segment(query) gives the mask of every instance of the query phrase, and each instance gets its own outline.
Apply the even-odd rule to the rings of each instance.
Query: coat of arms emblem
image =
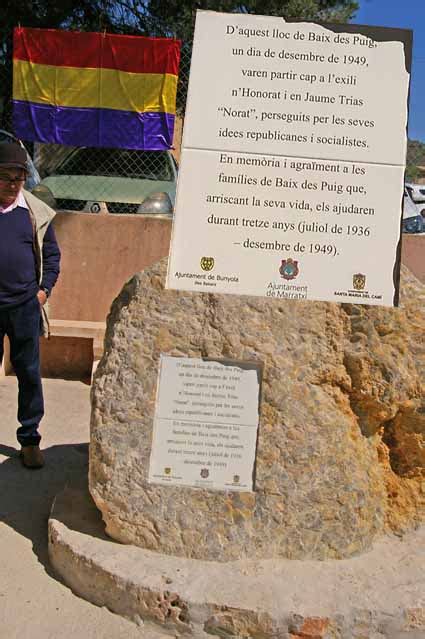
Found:
[[[213,257],[202,257],[200,261],[200,265],[203,271],[210,271],[214,268],[214,264],[215,262]]]
[[[279,269],[279,272],[284,279],[289,280],[296,278],[299,273],[298,262],[290,258],[281,261],[281,265]]]
[[[353,288],[356,290],[364,290],[366,281],[366,276],[363,274],[359,273],[353,275]]]
[[[203,468],[202,470],[201,468],[200,474],[202,478],[207,478],[209,475],[209,470],[207,468]]]

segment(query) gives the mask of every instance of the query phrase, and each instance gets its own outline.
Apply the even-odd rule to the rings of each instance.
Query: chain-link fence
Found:
[[[116,148],[91,147],[67,148],[64,155],[62,146],[62,158],[51,159],[52,154],[49,148],[47,160],[42,161],[47,149],[36,145],[36,159],[41,158],[37,163],[40,168],[42,183],[35,188],[34,192],[52,206],[62,210],[85,211],[94,213],[131,214],[141,213],[172,214],[177,178],[177,164],[171,152],[165,151],[145,151]],[[46,161],[52,165],[50,169],[45,167]]]
[[[177,114],[175,124],[173,144],[174,148],[170,151],[143,151],[103,148],[76,148],[57,145],[24,142],[31,156],[41,179],[38,195],[57,209],[101,213],[124,214],[152,213],[170,215],[174,205],[178,166],[191,57],[191,43],[182,43],[179,79],[177,89]],[[12,85],[11,63],[0,65],[0,129],[13,133],[11,98],[10,93]],[[417,141],[408,141],[406,182],[425,183],[425,143]]]

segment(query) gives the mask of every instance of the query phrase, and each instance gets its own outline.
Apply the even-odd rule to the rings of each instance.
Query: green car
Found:
[[[56,210],[81,211],[95,213],[172,215],[175,199],[177,175],[177,165],[170,151],[149,151],[103,148],[80,147],[74,150],[51,171],[32,192]]]

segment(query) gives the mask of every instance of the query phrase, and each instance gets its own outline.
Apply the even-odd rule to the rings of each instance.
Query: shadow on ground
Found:
[[[34,553],[49,575],[58,579],[50,565],[48,555],[48,537],[47,530],[48,520],[54,499],[67,486],[84,486],[87,497],[92,505],[90,521],[85,528],[84,522],[79,522],[83,532],[106,539],[100,514],[88,494],[87,482],[88,468],[88,444],[69,444],[52,446],[43,450],[46,463],[44,469],[32,470],[24,468],[21,463],[18,449],[0,444],[0,454],[8,458],[0,464],[0,520],[31,541]],[[71,528],[73,518],[78,512],[78,502],[67,517]]]

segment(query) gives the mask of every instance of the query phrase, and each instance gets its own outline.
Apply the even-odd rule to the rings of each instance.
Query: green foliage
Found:
[[[419,169],[413,164],[409,164],[406,166],[405,177],[405,181],[415,183],[421,175],[421,173]]]
[[[415,140],[409,140],[407,148],[407,165],[425,166],[425,143]]]
[[[24,27],[53,28],[66,27],[83,30],[99,30],[110,27],[115,28],[111,18],[115,4],[114,0],[19,0],[15,3],[11,0],[3,0],[0,6],[0,41],[3,54],[7,54],[12,44],[13,28],[20,25]]]
[[[0,113],[1,117],[0,126],[9,130],[11,129],[12,60],[13,44],[13,29],[17,26],[39,28],[66,28],[87,31],[97,31],[105,29],[112,32],[117,30],[114,19],[115,0],[2,0],[0,7]]]
[[[121,32],[155,36],[174,37],[182,40],[182,51],[177,100],[177,112],[183,114],[185,106],[190,62],[191,46],[197,9],[223,12],[279,16],[287,20],[299,20],[329,22],[347,22],[358,8],[358,2],[354,0],[247,0],[243,3],[233,0],[146,0],[143,4],[137,0],[126,0],[125,4],[117,1],[117,10],[115,14],[115,23]]]
[[[424,176],[425,158],[425,143],[415,140],[408,140],[406,162],[405,181],[414,183]]]
[[[354,0],[247,0],[243,2],[232,0],[147,0],[143,3],[133,0],[127,0],[124,4],[118,0],[115,16],[117,25],[124,31],[149,35],[166,36],[173,36],[188,42],[192,39],[195,19],[197,9],[234,13],[238,13],[280,16],[287,20],[297,19],[330,22],[346,22],[353,16],[358,8],[358,2]]]
[[[296,19],[341,22],[349,20],[358,8],[358,2],[354,0],[247,0],[243,3],[233,0],[56,0],[3,0],[0,7],[0,49],[4,56],[9,52],[12,40],[13,27],[17,26],[47,28],[69,28],[87,31],[92,30],[97,31],[105,29],[111,32],[128,33],[156,36],[175,36],[187,42],[192,39],[194,23],[197,9],[227,12],[280,16],[288,20]]]
[[[191,45],[196,14],[197,9],[235,13],[243,13],[280,16],[288,20],[313,20],[327,22],[347,22],[358,8],[358,2],[354,0],[247,0],[243,2],[232,0],[34,0],[2,0],[0,7],[0,114],[3,109],[1,125],[6,127],[11,118],[10,109],[10,98],[12,90],[12,50],[13,28],[17,26],[44,28],[65,28],[84,31],[97,31],[106,30],[111,33],[116,33],[176,37],[182,40],[184,49],[182,57],[181,77],[187,79]],[[179,82],[178,104],[180,113],[184,107],[186,89],[185,82]]]

